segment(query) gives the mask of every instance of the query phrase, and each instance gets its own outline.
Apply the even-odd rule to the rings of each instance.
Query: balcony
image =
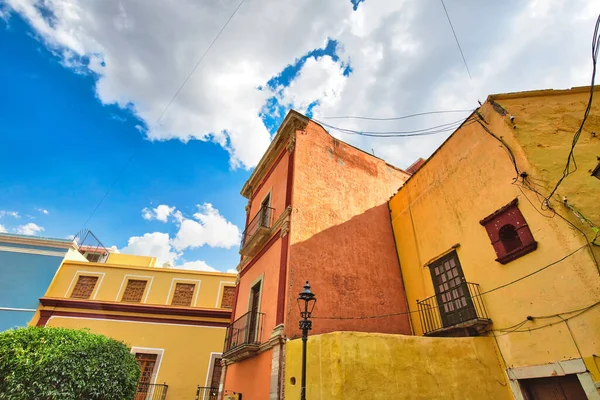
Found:
[[[275,211],[272,207],[263,206],[250,222],[242,235],[242,239],[239,253],[244,256],[254,256],[270,236]]]
[[[417,302],[423,334],[427,336],[477,336],[484,332],[491,323],[480,294],[479,284],[464,282],[447,291]]]
[[[264,313],[255,312],[251,311],[243,315],[231,324],[227,328],[223,354],[223,358],[229,361],[238,361],[256,355],[258,351],[262,334],[262,329],[264,317]]]
[[[162,384],[157,384],[139,383],[133,400],[165,400],[167,394],[168,386],[166,383]]]

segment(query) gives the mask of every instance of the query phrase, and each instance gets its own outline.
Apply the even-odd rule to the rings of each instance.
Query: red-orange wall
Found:
[[[278,161],[266,180],[253,191],[250,210],[250,220],[257,214],[260,209],[261,203],[267,194],[271,191],[271,207],[275,209],[275,212],[273,221],[276,221],[278,216],[285,210],[286,187],[288,167],[289,154],[284,147],[276,159]]]
[[[391,225],[387,202],[408,177],[406,173],[388,165],[383,161],[335,139],[311,120],[303,134],[298,134],[296,140],[292,220],[285,333],[290,338],[299,337],[298,325],[299,315],[296,298],[307,278],[318,300],[313,316],[354,317],[407,312],[407,305]],[[313,319],[313,334],[344,330],[374,332],[411,334],[410,322],[406,315],[380,319],[338,320]]]
[[[270,387],[270,377],[272,353],[268,350],[254,357],[247,359],[242,362],[232,364],[227,367],[225,382],[223,387],[228,391],[234,391],[238,393],[242,393],[243,400],[260,400],[269,399]]]

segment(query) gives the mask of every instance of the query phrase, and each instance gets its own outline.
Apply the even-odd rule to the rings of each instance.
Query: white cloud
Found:
[[[315,115],[360,115],[386,117],[443,109],[475,106],[489,94],[549,87],[558,88],[589,84],[591,67],[589,49],[597,5],[594,0],[570,0],[479,2],[453,2],[447,5],[473,77],[468,78],[440,2],[370,0],[362,2],[354,12],[349,0],[327,1],[316,0],[280,1],[255,0],[244,4],[156,127],[154,122],[237,4],[237,0],[171,2],[88,2],[82,0],[44,0],[44,7],[54,15],[51,22],[44,18],[35,0],[7,0],[7,4],[28,20],[49,47],[63,58],[63,63],[77,71],[90,70],[97,75],[96,94],[104,104],[133,105],[131,110],[145,122],[139,129],[152,140],[178,139],[211,141],[229,151],[231,166],[249,168],[255,165],[269,144],[270,136],[258,115],[273,91],[258,89],[296,59],[316,48],[321,48],[328,38],[338,41],[338,62],[327,56],[308,60],[290,87],[279,94],[281,101],[303,110],[316,99],[321,103],[313,110]],[[428,156],[448,135],[385,139],[336,134],[340,138],[401,166],[407,166],[420,156]],[[336,121],[336,125],[363,130],[407,130],[428,127],[451,121],[456,117],[437,116],[393,122]],[[353,71],[348,78],[340,74],[342,63],[349,61]],[[83,66],[79,59],[84,55],[90,58],[89,66]],[[300,35],[297,21],[304,21]]]
[[[152,233],[146,233],[142,236],[134,236],[129,238],[127,246],[119,250],[123,253],[145,256],[157,257],[157,265],[162,265],[166,263],[173,265],[175,261],[180,257],[180,253],[172,250],[168,233],[154,232]]]
[[[216,269],[210,266],[205,262],[200,260],[195,261],[187,262],[186,262],[180,265],[176,265],[173,267],[179,269],[194,270],[199,271],[214,272],[218,272]]]
[[[236,269],[235,268],[231,268],[226,271],[228,273],[236,274],[238,273]]]
[[[198,212],[193,215],[193,219],[189,219],[183,218],[176,236],[172,242],[174,248],[180,251],[189,248],[194,248],[206,245],[211,247],[230,248],[239,244],[241,233],[237,226],[228,221],[209,202],[202,205],[198,205]]]
[[[41,213],[46,215],[49,214],[48,210],[40,208],[36,208],[37,211]]]
[[[152,220],[154,219],[163,222],[167,222],[169,216],[175,211],[175,207],[170,207],[167,205],[160,205],[154,208],[144,208],[142,211],[142,217],[147,220]]]
[[[75,235],[71,234],[69,236],[68,234],[65,238],[69,240],[73,240],[75,239]]]
[[[0,233],[6,233],[7,231],[5,227],[5,226],[0,224]]]
[[[18,212],[14,211],[0,210],[0,218],[5,216],[9,216],[17,219],[21,217],[20,216]]]
[[[21,225],[19,226],[15,229],[16,233],[24,235],[35,235],[40,232],[42,232],[46,229],[34,223],[26,223],[28,224]]]

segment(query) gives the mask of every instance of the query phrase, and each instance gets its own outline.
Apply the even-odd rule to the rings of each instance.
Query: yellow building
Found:
[[[482,336],[495,342],[515,399],[559,399],[600,398],[596,389],[600,386],[600,282],[598,264],[600,260],[600,181],[598,173],[600,150],[600,105],[595,102],[576,146],[569,173],[546,204],[544,198],[548,197],[563,174],[575,133],[580,126],[590,95],[590,87],[567,90],[550,90],[494,95],[468,118],[406,183],[389,202],[392,222],[414,333],[429,336]],[[564,393],[565,397],[550,397],[553,391]]]
[[[60,327],[79,329],[84,328],[123,341],[131,347],[143,369],[136,400],[149,399],[216,399],[220,380],[221,358],[226,328],[230,321],[236,278],[235,274],[182,270],[154,267],[155,258],[112,253],[108,253],[104,263],[89,262],[84,258],[77,260],[65,260],[45,294],[40,300],[40,306],[30,325]]]

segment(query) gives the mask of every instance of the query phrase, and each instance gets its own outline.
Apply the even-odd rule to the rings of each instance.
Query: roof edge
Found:
[[[55,238],[43,237],[32,236],[15,234],[4,233],[0,233],[0,243],[22,244],[23,245],[37,246],[59,248],[67,250],[70,248],[77,248],[77,246],[72,240]]]
[[[284,146],[290,136],[291,130],[287,128],[296,121],[300,123],[301,125],[306,126],[310,120],[308,117],[292,109],[290,109],[278,129],[269,146],[261,158],[259,162],[244,185],[240,193],[244,197],[249,199],[252,194],[252,190],[257,186],[256,183],[260,181],[268,170],[274,160]]]
[[[492,94],[488,96],[487,101],[492,100],[513,99],[518,98],[537,97],[548,96],[563,95],[581,93],[590,91],[590,85],[586,86],[580,86],[574,87],[567,89],[546,89],[526,91],[506,93]],[[600,85],[594,85],[594,91],[600,91]]]

